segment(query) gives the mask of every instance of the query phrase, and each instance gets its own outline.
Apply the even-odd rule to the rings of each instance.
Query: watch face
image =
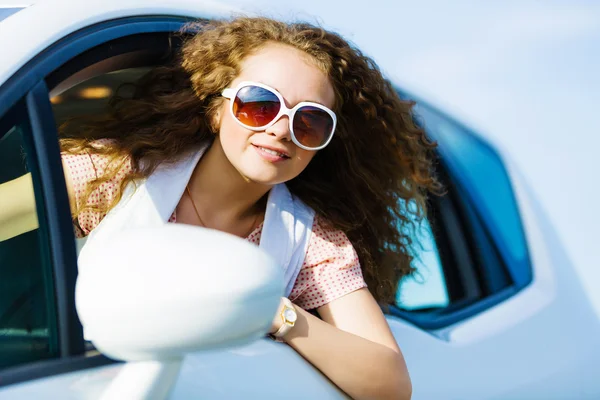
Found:
[[[286,308],[284,312],[284,316],[285,320],[290,322],[293,323],[296,321],[297,317],[296,311],[290,308]]]

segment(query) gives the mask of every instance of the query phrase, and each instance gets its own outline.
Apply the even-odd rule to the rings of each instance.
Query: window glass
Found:
[[[412,266],[416,269],[416,273],[403,279],[399,284],[396,299],[396,306],[405,310],[424,310],[436,308],[443,308],[449,306],[449,298],[440,258],[432,231],[430,225],[425,219],[420,227],[415,232],[413,251],[415,255]]]
[[[0,121],[0,369],[30,361],[58,357],[58,351],[52,275],[46,228],[37,216],[44,211],[38,202],[38,191],[34,189],[38,181],[37,171],[29,149],[30,131],[26,113],[20,105],[8,112]]]

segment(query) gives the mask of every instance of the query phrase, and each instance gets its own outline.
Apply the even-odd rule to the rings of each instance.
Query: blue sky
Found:
[[[576,0],[553,1],[509,0],[495,2],[426,0],[416,1],[397,0],[339,1],[308,0],[293,2],[266,0],[234,0],[229,2],[249,11],[284,19],[301,19],[319,23],[344,35],[378,63],[385,74],[399,85],[471,126],[502,148],[521,170],[550,218],[577,269],[585,274],[584,283],[600,305],[600,290],[593,290],[600,285],[600,257],[595,251],[600,229],[600,213],[596,204],[600,196],[600,180],[597,176],[600,139],[600,41],[600,2]]]

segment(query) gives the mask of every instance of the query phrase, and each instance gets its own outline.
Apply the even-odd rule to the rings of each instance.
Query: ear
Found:
[[[208,113],[210,116],[211,114],[209,124],[211,129],[214,134],[218,134],[221,124],[221,120],[224,114],[225,109],[224,108],[224,104],[222,101],[216,100],[217,101],[216,105],[213,101],[209,106],[211,110]]]
[[[220,129],[221,121],[221,115],[219,111],[217,111],[213,117],[211,119],[210,123],[210,127],[212,131],[215,135],[217,135]]]
[[[219,130],[221,126],[221,113],[218,111],[211,116],[206,116],[211,119],[208,121],[208,125],[212,133],[216,134],[219,133]]]

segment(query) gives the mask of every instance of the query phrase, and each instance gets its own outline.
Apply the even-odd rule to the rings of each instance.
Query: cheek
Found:
[[[298,168],[301,168],[300,172],[309,164],[312,159],[316,154],[316,151],[311,151],[298,148],[296,153],[296,157]]]
[[[222,142],[234,145],[238,142],[241,146],[244,142],[252,132],[239,125],[232,117],[229,113],[221,114],[219,120],[219,124],[217,132]]]

